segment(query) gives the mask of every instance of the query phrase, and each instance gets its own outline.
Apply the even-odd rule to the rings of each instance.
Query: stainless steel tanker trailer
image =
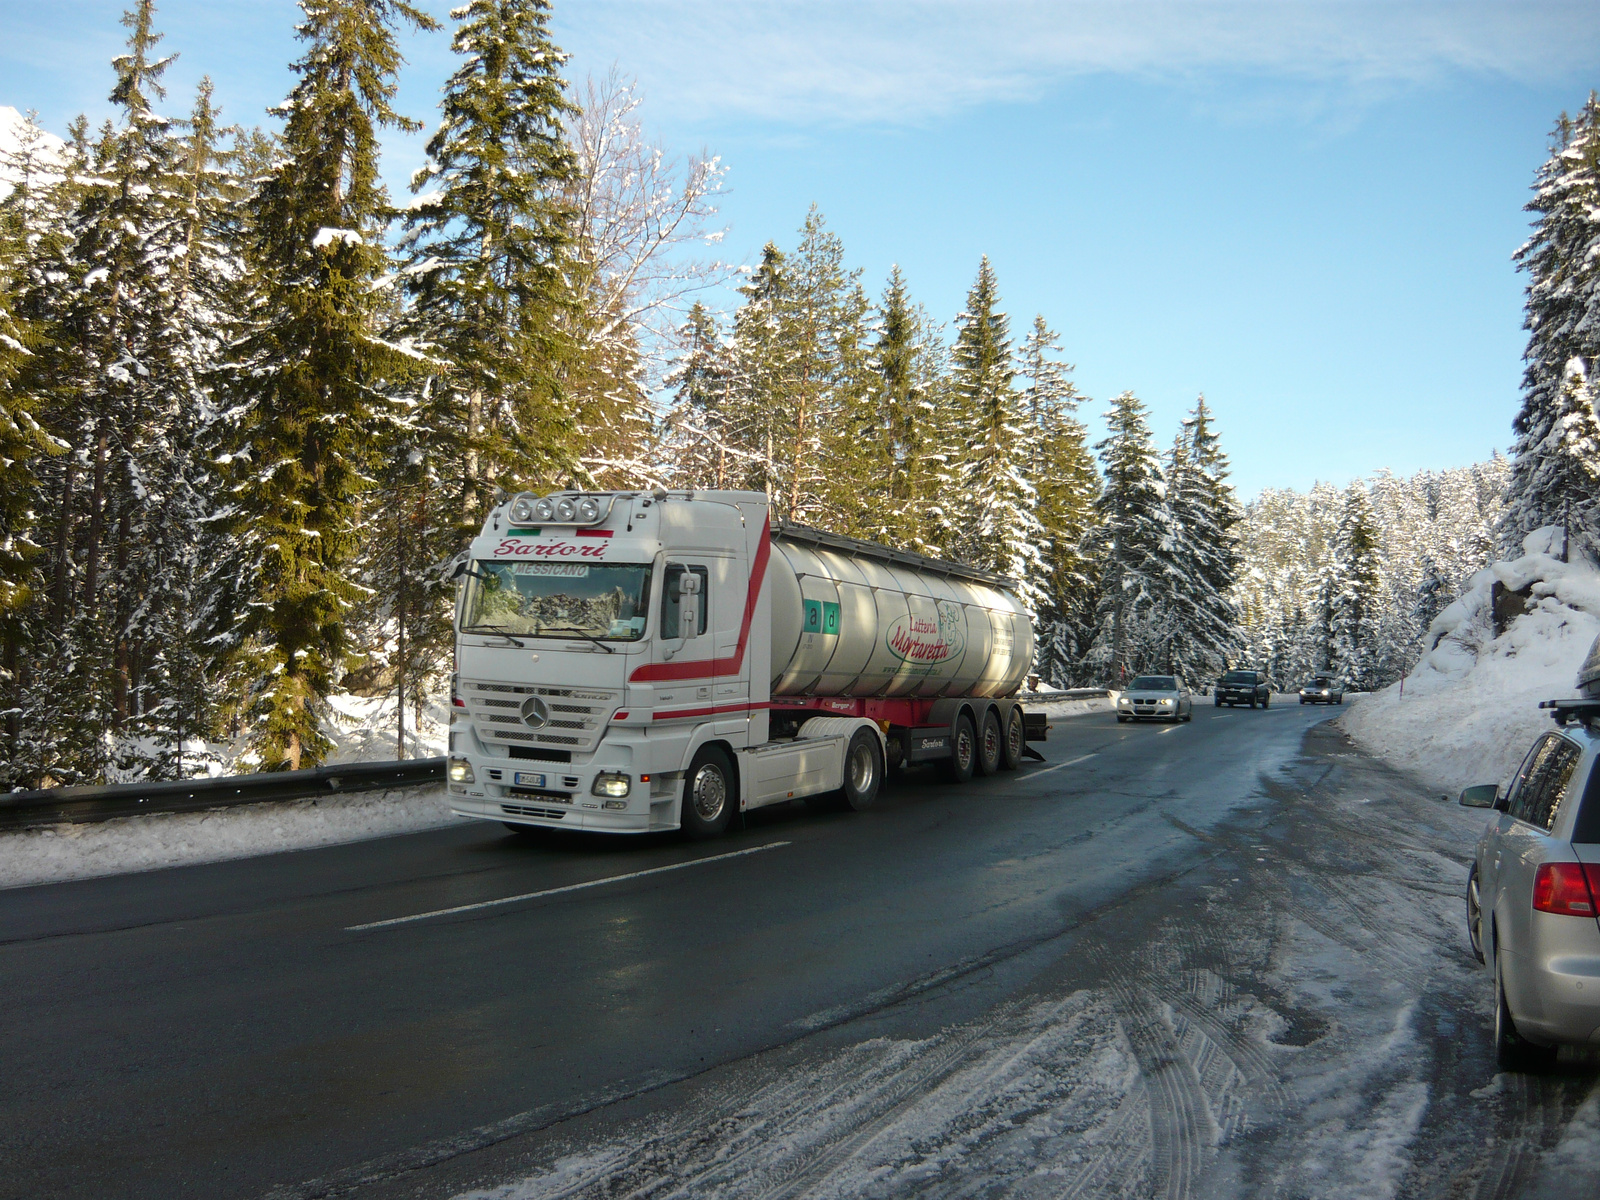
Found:
[[[1042,714],[1027,714],[1013,698],[1033,661],[1031,620],[1004,579],[954,564],[791,525],[772,525],[766,495],[746,491],[519,494],[498,504],[458,565],[457,637],[448,769],[450,806],[455,813],[510,824],[628,833],[680,828],[695,836],[717,835],[737,812],[794,799],[860,809],[874,802],[886,768],[936,761],[955,780],[1015,768],[1045,732]]]

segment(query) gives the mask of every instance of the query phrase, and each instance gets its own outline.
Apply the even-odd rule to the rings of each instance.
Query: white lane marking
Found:
[[[355,932],[419,921],[442,916],[482,909],[580,890],[758,853],[790,845],[791,841],[780,841],[763,845],[649,869],[523,894],[346,927],[346,932]]]
[[[1096,756],[1097,751],[1070,760],[1030,772],[1025,778],[1033,778],[1037,776],[1081,763]]]
[[[1170,733],[1181,727],[1177,725],[1171,725],[1159,731],[1162,735]]]

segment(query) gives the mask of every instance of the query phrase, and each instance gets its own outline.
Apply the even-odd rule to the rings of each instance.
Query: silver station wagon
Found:
[[[1487,965],[1493,982],[1496,1057],[1502,1069],[1535,1071],[1553,1064],[1560,1044],[1600,1047],[1600,768],[1600,698],[1549,702],[1558,728],[1538,738],[1505,791],[1493,783],[1466,789],[1460,803],[1493,810],[1469,872],[1467,895],[1468,930],[1474,952]]]

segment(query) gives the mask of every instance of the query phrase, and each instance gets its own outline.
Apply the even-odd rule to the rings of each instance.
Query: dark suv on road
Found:
[[[1225,673],[1217,683],[1214,690],[1214,704],[1219,707],[1225,704],[1229,706],[1246,703],[1253,709],[1259,704],[1263,709],[1269,707],[1272,686],[1265,672],[1250,670],[1230,670]]]

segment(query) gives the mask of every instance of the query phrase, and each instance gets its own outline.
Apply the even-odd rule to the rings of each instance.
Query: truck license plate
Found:
[[[514,772],[514,781],[516,785],[542,788],[546,786],[546,775],[541,773]]]

